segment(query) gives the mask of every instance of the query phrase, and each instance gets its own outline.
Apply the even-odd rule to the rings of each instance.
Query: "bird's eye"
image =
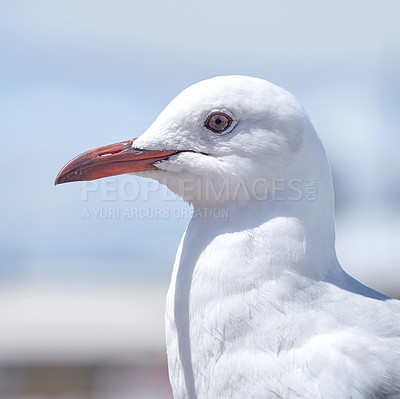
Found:
[[[226,131],[231,126],[232,122],[232,118],[228,115],[224,113],[214,113],[210,115],[209,115],[206,120],[204,124],[206,128],[216,133],[221,133]]]

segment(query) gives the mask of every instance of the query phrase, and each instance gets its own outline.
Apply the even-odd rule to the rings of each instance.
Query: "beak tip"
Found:
[[[63,168],[56,177],[54,182],[54,186],[55,186],[66,183],[76,181],[81,181],[80,174],[76,171],[73,170],[72,172],[67,170],[65,172]]]
[[[60,185],[60,174],[61,170],[57,175],[54,181],[54,186],[58,185],[59,183]]]
[[[60,170],[60,171],[57,175],[54,182],[54,186],[65,183],[69,181],[66,177],[67,177],[67,175],[64,171],[65,167],[64,168]]]
[[[60,184],[60,178],[59,174],[58,174],[55,179],[54,182],[54,186],[58,186],[56,185]]]

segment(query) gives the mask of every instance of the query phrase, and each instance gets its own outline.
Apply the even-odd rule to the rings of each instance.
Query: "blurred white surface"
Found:
[[[143,282],[135,284],[69,286],[60,284],[56,286],[46,285],[32,286],[9,284],[0,286],[0,364],[47,363],[53,364],[64,363],[91,364],[100,361],[107,363],[140,361],[146,363],[146,353],[165,353],[164,334],[164,306],[167,284]]]

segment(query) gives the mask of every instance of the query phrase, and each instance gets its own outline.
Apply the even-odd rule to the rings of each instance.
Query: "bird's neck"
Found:
[[[290,200],[250,201],[246,203],[225,205],[209,207],[195,207],[194,216],[188,228],[183,248],[197,248],[199,258],[203,258],[210,254],[214,254],[208,259],[218,263],[228,256],[231,260],[232,268],[237,263],[238,267],[246,263],[256,267],[248,273],[255,273],[255,277],[275,279],[288,272],[316,279],[324,279],[341,269],[336,257],[335,246],[335,231],[332,207],[324,198],[317,198],[313,200],[294,201]]]

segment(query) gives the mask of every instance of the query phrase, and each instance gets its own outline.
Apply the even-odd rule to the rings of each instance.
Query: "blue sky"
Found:
[[[123,185],[132,180],[139,181],[142,189],[137,201],[104,201],[104,187],[82,200],[85,187],[80,183],[53,187],[54,177],[66,161],[85,150],[140,135],[172,98],[187,86],[205,78],[223,74],[245,74],[265,78],[293,92],[305,106],[326,146],[336,178],[338,205],[338,229],[351,238],[357,229],[359,216],[350,224],[348,215],[373,215],[383,223],[382,234],[354,242],[375,251],[367,242],[383,244],[387,230],[400,236],[398,224],[400,189],[398,146],[400,142],[400,50],[399,6],[397,1],[337,1],[333,2],[305,1],[194,2],[182,1],[159,2],[103,1],[0,1],[0,128],[3,145],[0,174],[1,180],[0,279],[87,279],[147,276],[168,278],[176,249],[188,220],[184,217],[124,219],[82,218],[86,208],[187,209],[181,200],[165,201],[165,192],[159,189],[147,199],[142,195],[149,182],[133,177],[120,177],[112,181]],[[382,252],[395,253],[394,243]],[[390,256],[387,264],[395,264],[398,259]],[[351,262],[357,262],[356,258],[343,254]]]

